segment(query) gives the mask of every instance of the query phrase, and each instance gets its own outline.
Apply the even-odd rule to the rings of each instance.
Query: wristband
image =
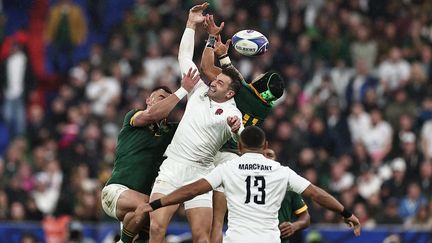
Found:
[[[223,55],[219,58],[219,62],[221,66],[227,66],[231,64],[231,61],[228,55],[226,54],[224,55]]]
[[[216,40],[216,36],[212,35],[209,35],[209,37],[207,41],[206,47],[213,48],[215,47]]]
[[[341,211],[340,215],[345,218],[350,218],[352,215],[352,213],[346,209],[344,208],[342,212]]]
[[[181,87],[176,91],[175,91],[174,95],[176,95],[180,100],[185,96],[189,93],[188,92],[185,88]]]
[[[228,54],[226,53],[218,57],[219,61],[220,60],[228,56]]]
[[[156,210],[162,207],[161,201],[162,200],[158,199],[156,200],[155,200],[150,203],[149,204],[153,210]]]

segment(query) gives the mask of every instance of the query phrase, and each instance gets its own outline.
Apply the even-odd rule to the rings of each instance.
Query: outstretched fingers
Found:
[[[195,5],[195,6],[191,8],[191,11],[202,11],[206,9],[209,5],[209,3],[205,2],[204,3],[199,5]]]

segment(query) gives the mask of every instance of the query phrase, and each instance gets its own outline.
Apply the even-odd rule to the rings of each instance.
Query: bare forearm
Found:
[[[214,59],[214,52],[212,48],[206,47],[203,52],[201,60],[201,66],[202,74],[203,72],[206,76],[208,80],[213,80],[221,73],[221,69],[219,67],[215,66]]]
[[[148,109],[148,113],[151,118],[152,118],[153,122],[158,121],[167,117],[169,114],[174,108],[180,100],[176,95],[173,94],[171,95],[165,99],[155,104]]]
[[[301,230],[307,228],[310,224],[310,216],[306,210],[305,212],[301,213],[298,218],[293,224],[296,226],[297,230]]]
[[[178,204],[189,200],[195,197],[196,196],[212,190],[212,188],[209,183],[205,180],[204,179],[200,179],[200,180],[182,187],[178,189],[164,197],[161,198],[161,205],[166,206]]]
[[[189,28],[195,30],[196,28],[196,23],[194,23],[188,20],[186,24],[186,28]]]
[[[338,213],[342,212],[344,208],[342,204],[338,201],[331,195],[320,188],[315,186],[311,184],[304,192],[302,195],[311,197],[312,201],[313,200],[320,205],[328,209]]]

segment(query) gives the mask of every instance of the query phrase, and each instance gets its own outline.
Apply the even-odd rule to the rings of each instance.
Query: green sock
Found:
[[[144,243],[148,242],[149,238],[149,232],[144,230],[141,230],[138,235],[138,237],[135,241],[135,243]]]
[[[133,239],[135,235],[126,229],[124,227],[122,230],[121,237],[121,241],[124,243],[132,243],[133,241]]]

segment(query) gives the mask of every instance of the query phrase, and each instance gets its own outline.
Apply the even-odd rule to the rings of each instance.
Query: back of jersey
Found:
[[[239,158],[223,164],[222,180],[228,204],[228,229],[224,242],[280,242],[280,235],[278,227],[278,212],[288,186],[289,173],[287,173],[287,167],[283,167],[277,162],[267,159],[262,154],[248,153]]]

